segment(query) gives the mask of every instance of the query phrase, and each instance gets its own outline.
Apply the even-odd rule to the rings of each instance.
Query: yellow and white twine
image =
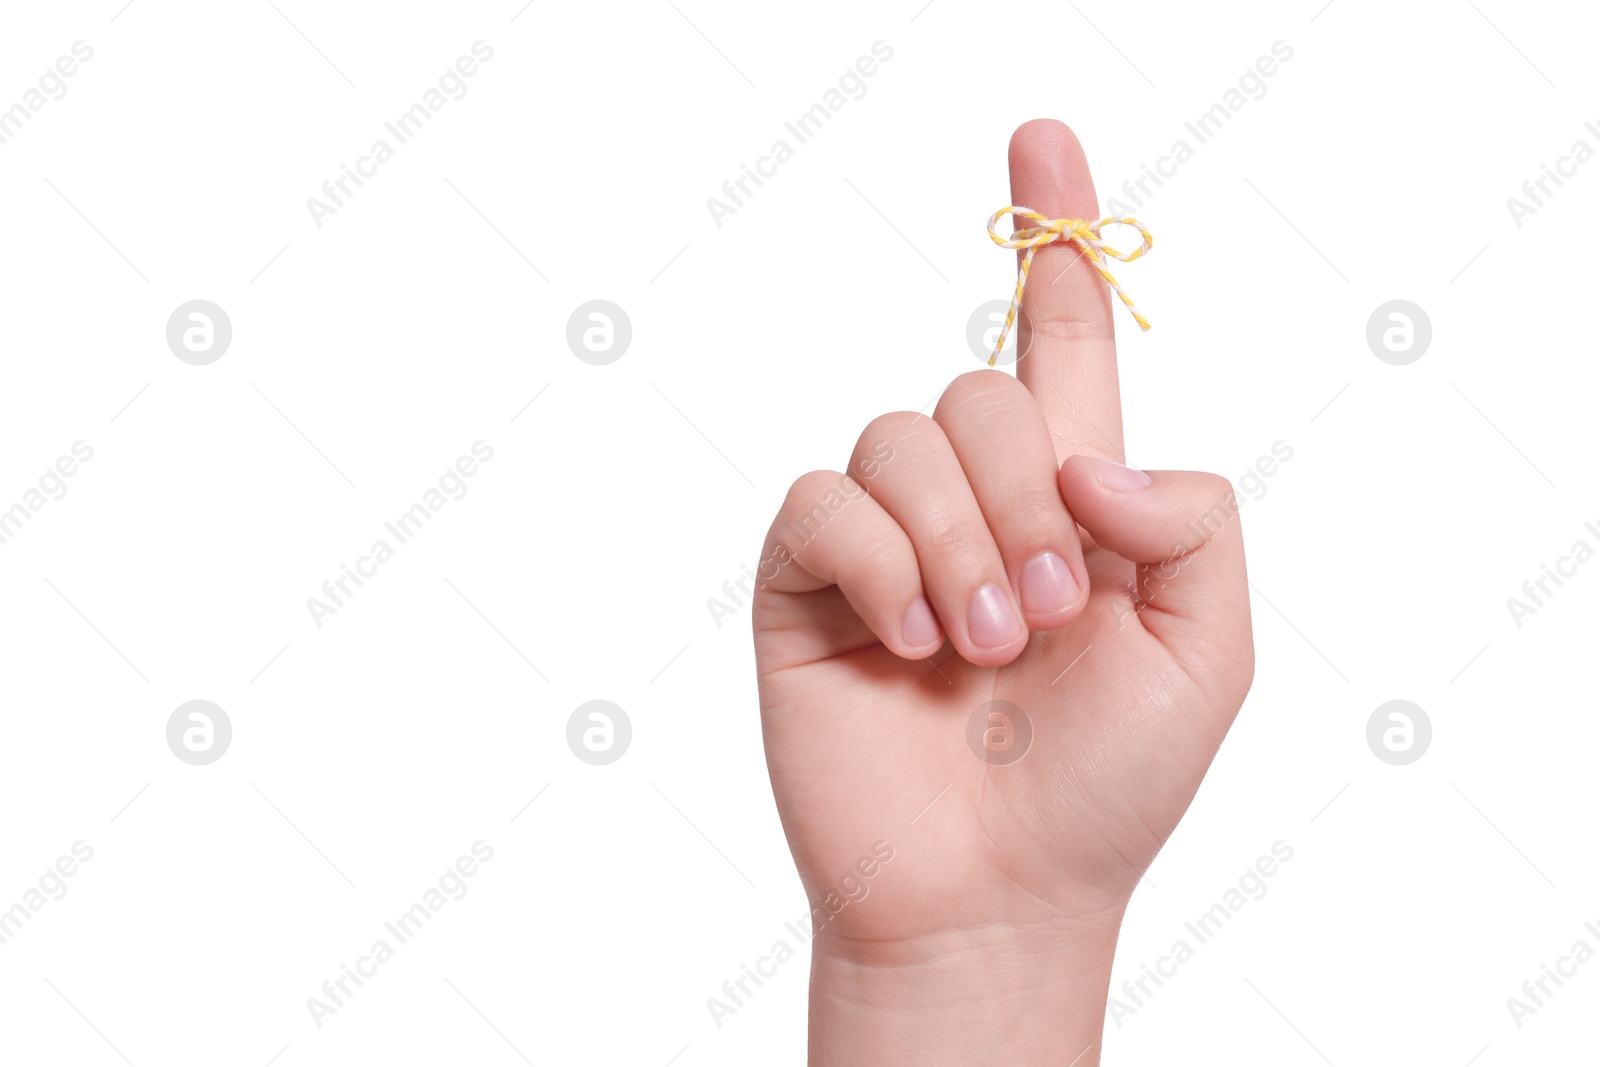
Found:
[[[1081,219],[1053,219],[1023,206],[1009,205],[994,212],[988,223],[989,236],[1000,247],[1026,250],[1020,265],[1015,292],[989,365],[994,367],[1018,315],[1035,251],[1041,246],[1057,242],[1075,244],[1128,309],[1143,331],[1151,327],[1107,267],[1107,257],[1128,263],[1151,251],[1153,237],[1142,223],[1131,217],[1110,217],[1091,222]],[[1142,237],[1141,247],[1127,253],[1116,250],[1101,239],[1100,230],[1108,224],[1121,224],[1135,228]],[[1009,213],[1034,221],[1036,225],[1017,230],[1008,238],[1003,237],[994,229],[998,221]]]

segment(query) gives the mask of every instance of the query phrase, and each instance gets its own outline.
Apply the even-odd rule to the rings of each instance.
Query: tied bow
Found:
[[[1034,255],[1039,247],[1058,242],[1075,244],[1128,309],[1143,331],[1151,327],[1108,269],[1107,258],[1129,263],[1150,251],[1153,244],[1152,236],[1142,223],[1131,217],[1110,217],[1091,222],[1081,219],[1053,219],[1025,207],[1009,205],[995,212],[988,222],[989,237],[1000,247],[1026,250],[1020,265],[1016,287],[1004,325],[988,365],[994,366],[1005,344],[1019,311]],[[1124,254],[1101,239],[1100,229],[1112,223],[1134,227],[1143,238],[1140,247]],[[996,223],[1009,213],[1034,221],[1036,225],[1017,230],[1007,239],[995,230]]]

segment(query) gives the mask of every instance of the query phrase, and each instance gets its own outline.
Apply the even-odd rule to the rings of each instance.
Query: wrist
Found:
[[[1121,913],[1083,922],[1039,924],[996,923],[977,929],[947,932],[910,941],[872,942],[848,939],[825,929],[814,939],[810,997],[810,1064],[814,1067],[850,1067],[855,1064],[924,1066],[931,1060],[941,1067],[994,1064],[1093,1067],[1098,1064],[1111,970]]]

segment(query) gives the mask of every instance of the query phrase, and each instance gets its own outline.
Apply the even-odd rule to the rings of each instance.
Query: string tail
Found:
[[[1019,269],[1017,282],[1004,324],[997,340],[995,348],[988,361],[990,367],[995,366],[1020,312],[1021,304],[1034,254],[1034,249],[1030,247],[1024,255]]]

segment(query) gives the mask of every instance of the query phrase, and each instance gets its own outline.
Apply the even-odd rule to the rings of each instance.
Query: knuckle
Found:
[[[1210,472],[1196,472],[1197,483],[1203,488],[1207,498],[1219,501],[1230,501],[1234,494],[1233,484],[1230,479],[1222,475]]]
[[[850,470],[860,471],[868,478],[872,477],[883,463],[894,456],[898,448],[931,434],[943,434],[930,417],[917,412],[899,411],[878,416],[869,422],[858,438],[852,455]]]
[[[920,549],[937,561],[946,562],[970,558],[978,553],[989,538],[987,532],[972,522],[944,511],[937,511],[928,518],[918,540]]]
[[[897,576],[904,570],[909,559],[908,547],[901,539],[889,537],[879,537],[855,552],[849,566],[856,574],[868,576],[876,581]]]
[[[1187,546],[1191,550],[1211,540],[1239,519],[1239,508],[1232,483],[1227,477],[1207,472],[1195,472],[1195,485],[1199,489],[1189,510],[1193,513],[1186,529],[1193,543]]]
[[[829,489],[837,487],[841,481],[847,480],[847,476],[839,472],[828,470],[814,470],[798,476],[790,486],[784,501],[784,511],[807,508]]]
[[[862,446],[880,440],[890,440],[925,431],[932,426],[932,420],[927,416],[917,412],[905,411],[896,411],[877,416],[868,423],[858,439],[858,452]]]
[[[997,407],[1009,406],[1027,395],[1026,388],[1015,378],[1004,372],[988,367],[962,374],[952,381],[942,395],[934,417],[938,420],[956,412],[967,413],[978,412]]]
[[[1027,485],[1012,486],[1006,491],[1004,508],[1008,519],[1016,526],[1027,529],[1045,529],[1053,532],[1066,523],[1069,514],[1053,481],[1049,486]]]
[[[1221,475],[1207,472],[1200,475],[1199,483],[1203,490],[1203,499],[1209,509],[1214,508],[1220,509],[1232,514],[1237,514],[1238,508],[1234,485],[1230,479]]]
[[[828,470],[815,470],[802,475],[792,483],[780,512],[780,516],[791,522],[801,518],[819,514],[823,519],[837,510],[836,502],[841,498],[854,498],[862,493],[861,487],[845,473]]]

